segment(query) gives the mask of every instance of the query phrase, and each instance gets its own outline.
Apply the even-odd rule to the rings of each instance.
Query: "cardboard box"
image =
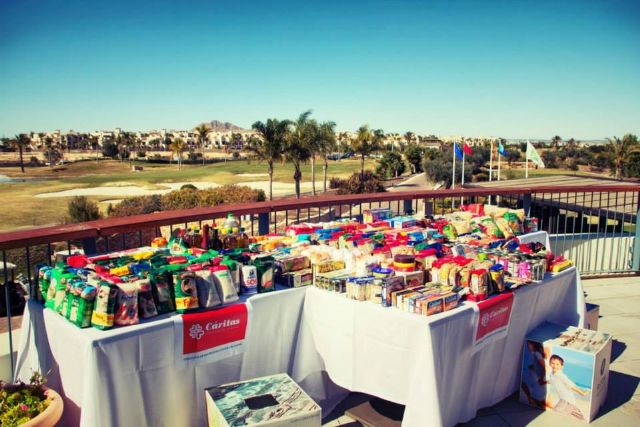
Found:
[[[599,305],[594,304],[586,303],[586,328],[592,330],[596,331],[598,327],[599,315]]]
[[[207,409],[208,425],[217,427],[245,425],[279,427],[284,426],[317,427],[321,426],[321,408],[286,374],[275,375],[212,387],[205,390],[205,396]]]
[[[520,396],[521,402],[543,409],[556,411],[578,420],[589,422],[595,418],[599,409],[606,399],[608,384],[612,342],[612,338],[610,334],[573,327],[566,327],[551,323],[544,323],[529,334],[524,344]]]

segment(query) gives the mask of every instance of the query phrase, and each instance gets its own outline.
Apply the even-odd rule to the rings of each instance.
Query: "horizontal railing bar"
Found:
[[[271,201],[234,204],[224,204],[216,206],[166,211],[140,215],[108,218],[89,222],[36,228],[0,233],[0,249],[5,250],[40,244],[89,238],[106,237],[113,234],[155,228],[180,223],[194,222],[225,217],[229,211],[237,215],[267,213],[291,210],[328,207],[341,204],[360,204],[364,202],[386,202],[399,200],[432,199],[497,195],[505,196],[527,194],[591,192],[597,187],[597,192],[640,192],[640,185],[618,185],[548,186],[520,187],[470,188],[446,189],[340,195],[335,194],[296,198],[279,199]]]

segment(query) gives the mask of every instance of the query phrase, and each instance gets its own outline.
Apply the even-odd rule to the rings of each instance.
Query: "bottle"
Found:
[[[219,236],[219,233],[217,228],[213,228],[213,236],[211,240],[210,247],[212,249],[218,251],[222,249],[222,242]]]
[[[237,241],[235,236],[229,231],[228,233],[223,240],[223,248],[229,250],[235,249],[237,246]]]
[[[237,247],[240,248],[247,248],[249,243],[249,237],[246,233],[244,228],[241,227],[237,241]]]
[[[224,222],[223,224],[223,228],[224,228],[230,232],[237,233],[240,226],[239,222],[232,213],[228,213],[227,218]]]
[[[205,250],[209,250],[210,240],[209,231],[209,227],[206,223],[204,226],[203,224],[202,235],[201,248]]]

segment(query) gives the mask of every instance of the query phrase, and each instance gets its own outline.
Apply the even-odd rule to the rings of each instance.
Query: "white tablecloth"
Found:
[[[474,418],[478,409],[492,405],[504,399],[518,389],[522,349],[525,336],[542,322],[549,321],[570,325],[581,325],[584,318],[584,302],[581,285],[574,267],[540,283],[517,289],[508,335],[472,354],[475,315],[471,302],[449,312],[431,317],[419,316],[365,302],[350,301],[343,296],[314,288],[307,290],[292,376],[318,401],[335,394],[336,385],[352,391],[368,393],[393,402],[406,405],[403,426],[451,426]],[[326,373],[333,383],[327,381],[321,374]]]
[[[252,296],[247,302],[251,308],[244,353],[213,363],[179,370],[175,369],[174,331],[172,318],[168,316],[138,325],[105,331],[93,329],[79,329],[60,316],[36,303],[29,301],[24,314],[17,372],[17,378],[27,381],[33,368],[45,372],[52,369],[48,384],[65,396],[65,412],[60,425],[105,426],[201,426],[206,424],[205,388],[223,383],[291,371],[296,340],[306,289],[300,288]]]

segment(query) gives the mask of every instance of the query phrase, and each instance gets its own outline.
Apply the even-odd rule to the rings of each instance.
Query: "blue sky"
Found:
[[[203,121],[218,119],[248,127],[255,121],[270,117],[291,118],[309,108],[319,120],[336,120],[339,130],[352,130],[365,123],[388,132],[412,131],[445,135],[488,135],[512,138],[549,138],[556,134],[566,138],[597,139],[629,132],[640,133],[640,2],[636,1],[343,1],[220,1],[186,2],[155,0],[142,2],[94,1],[0,0],[0,137],[35,130],[62,130],[190,128]]]

